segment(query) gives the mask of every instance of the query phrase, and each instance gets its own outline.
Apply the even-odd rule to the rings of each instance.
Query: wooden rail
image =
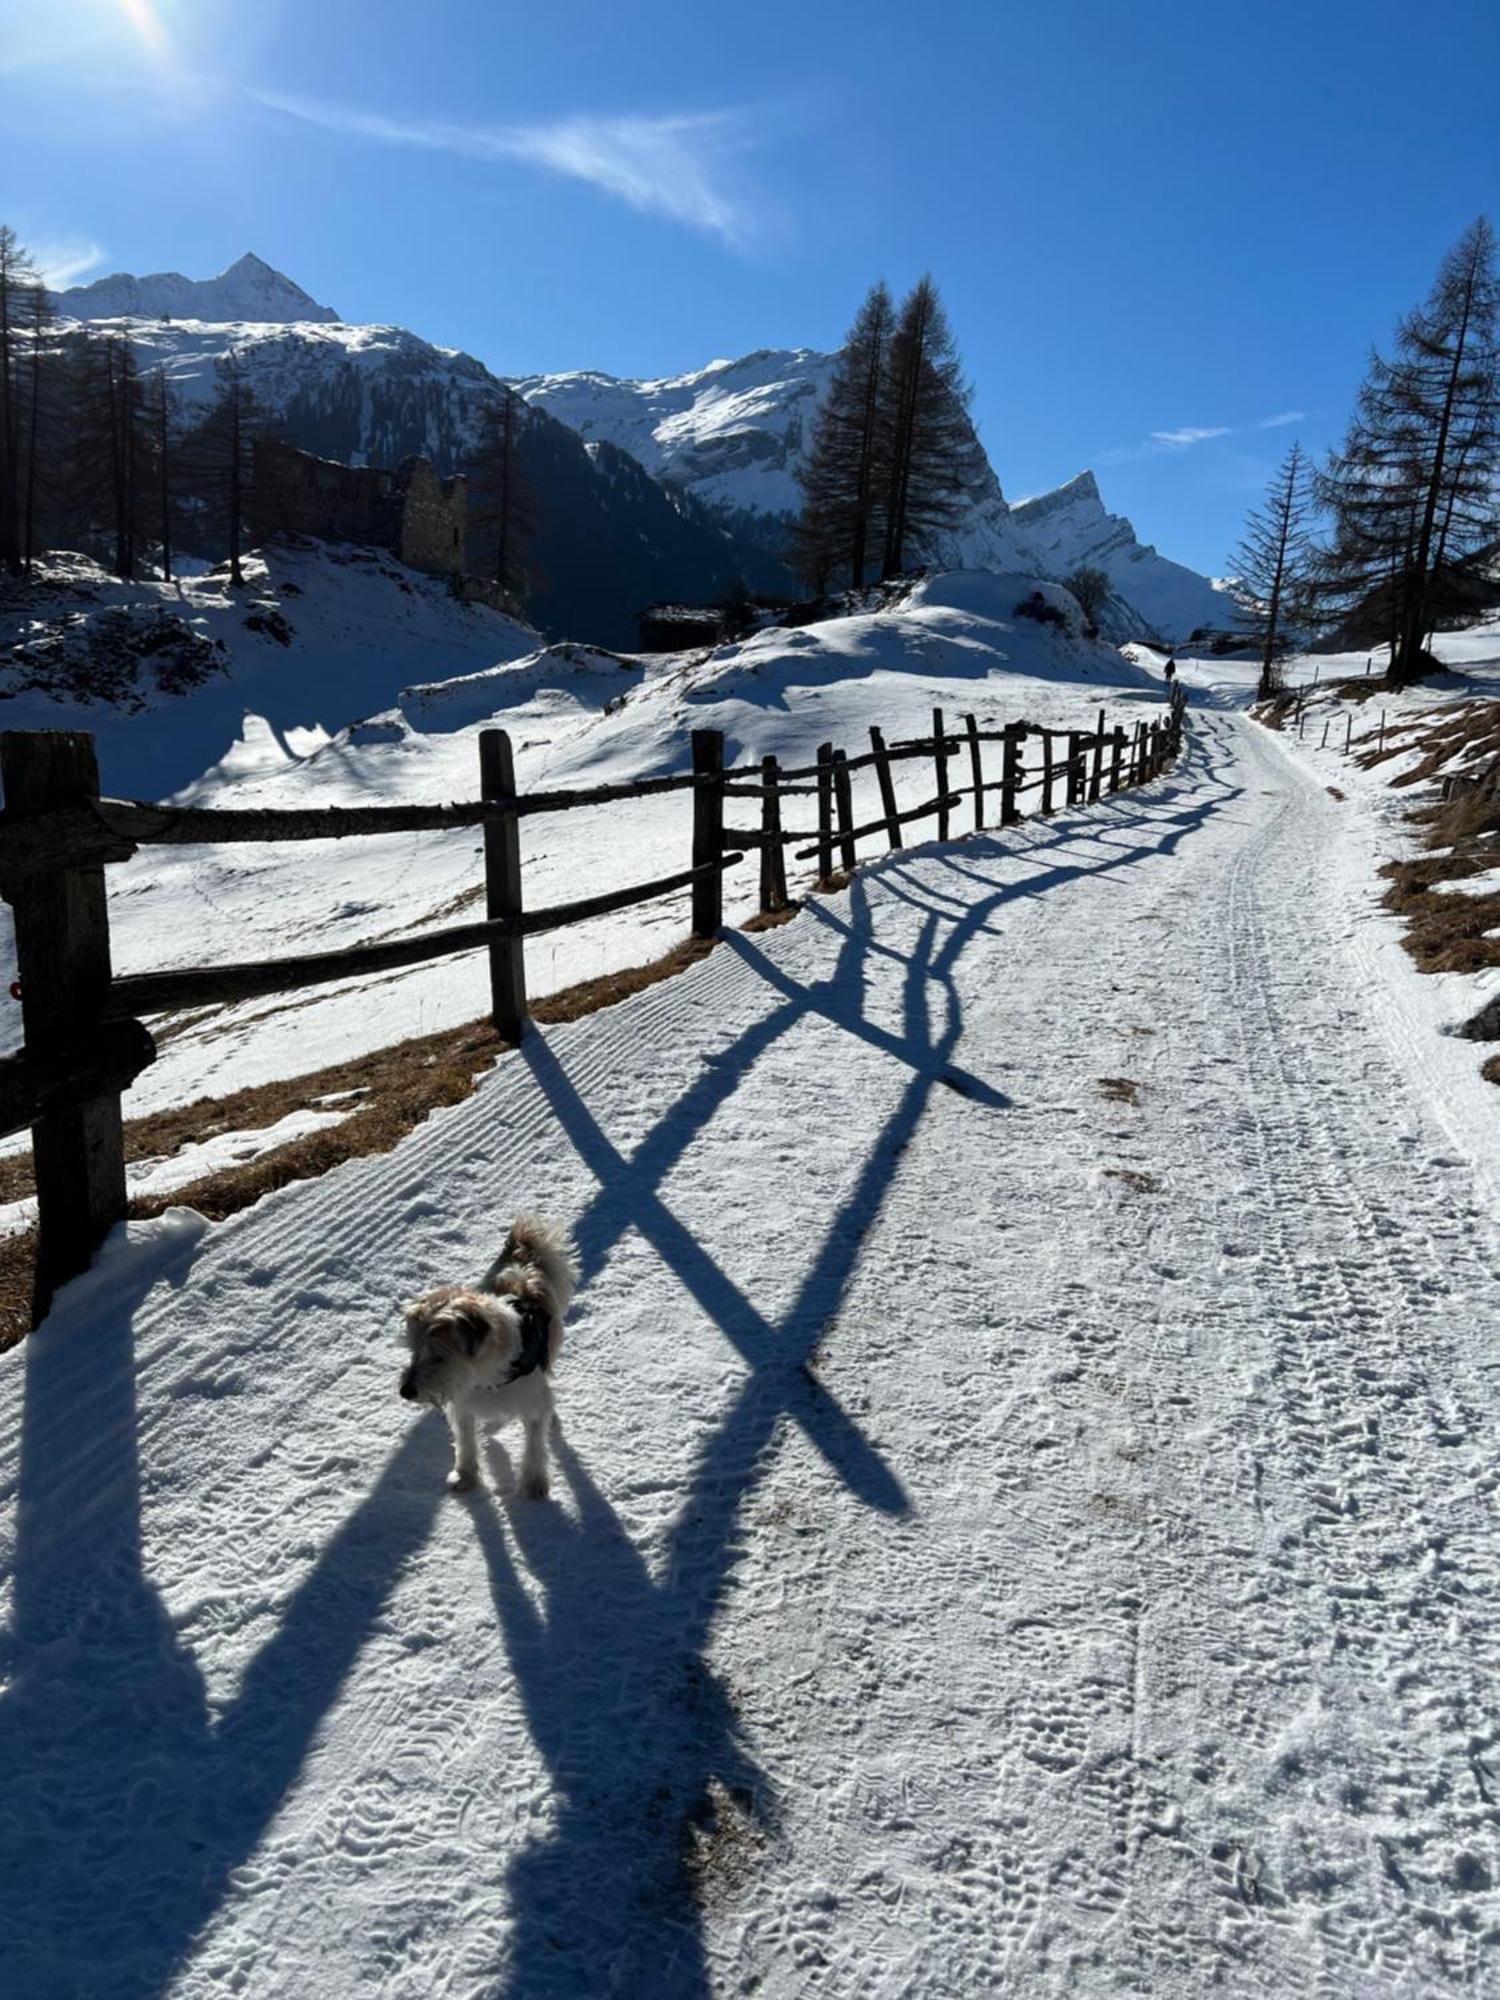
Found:
[[[1177,685],[1165,717],[1134,730],[1108,729],[1103,709],[1093,732],[1069,732],[1066,756],[1054,756],[1054,732],[1020,722],[983,730],[969,714],[956,734],[935,709],[931,736],[890,744],[872,727],[869,752],[855,756],[823,743],[813,765],[783,769],[773,755],[752,766],[725,769],[721,732],[694,731],[690,773],[569,790],[517,793],[510,739],[501,729],[480,731],[479,799],[443,805],[230,810],[170,807],[101,797],[92,736],[67,732],[0,732],[0,895],[13,906],[25,1050],[0,1062],[0,1136],[31,1127],[39,1213],[34,1312],[44,1313],[56,1286],[81,1272],[126,1207],[121,1095],[155,1056],[155,1043],[138,1016],[249,999],[403,968],[473,949],[488,953],[492,1018],[501,1036],[515,1042],[527,1029],[525,939],[666,896],[690,891],[693,934],[711,939],[723,925],[723,874],[758,851],[762,912],[788,908],[786,857],[815,861],[820,882],[857,866],[859,842],[882,835],[889,851],[902,847],[902,829],[935,816],[939,840],[947,838],[953,811],[969,798],[976,830],[984,826],[986,796],[999,793],[1001,826],[1017,822],[1023,795],[1040,789],[1042,813],[1052,812],[1059,778],[1073,806],[1151,779],[1180,747],[1184,696]],[[147,844],[304,841],[466,828],[483,831],[485,918],[468,924],[316,954],[113,976],[104,870]],[[650,881],[539,909],[525,907],[518,826],[522,818],[678,792],[692,800],[691,865]],[[897,801],[892,767],[912,760],[930,763],[934,796],[904,810]],[[856,825],[851,775],[867,768],[875,774],[881,814]],[[799,796],[816,798],[816,832],[784,827],[783,803]],[[759,828],[725,828],[725,799],[760,802]],[[1002,745],[1001,776],[985,778],[982,746]],[[949,762],[966,752],[968,783],[956,784]],[[1041,762],[1028,772],[1025,749],[1040,736]]]

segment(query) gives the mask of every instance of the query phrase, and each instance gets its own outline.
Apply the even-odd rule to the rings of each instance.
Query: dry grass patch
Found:
[[[338,1123],[289,1141],[254,1160],[218,1170],[169,1193],[132,1200],[130,1216],[144,1219],[175,1206],[191,1207],[216,1222],[237,1213],[282,1186],[321,1175],[351,1159],[388,1152],[433,1111],[464,1100],[508,1044],[486,1020],[405,1041],[325,1069],[133,1119],[124,1124],[126,1157],[129,1162],[175,1156],[184,1146],[227,1132],[262,1130],[295,1111],[347,1093],[355,1100],[349,1115]],[[545,1026],[572,1021],[638,993],[696,963],[712,950],[712,941],[689,938],[647,965],[596,977],[531,1004],[531,1017]],[[35,1231],[0,1241],[0,1351],[30,1331]],[[35,1192],[30,1152],[0,1160],[0,1201],[22,1200]]]
[[[1500,891],[1473,897],[1454,892],[1432,892],[1431,884],[1438,879],[1462,879],[1490,864],[1459,856],[1441,856],[1414,862],[1392,862],[1380,871],[1391,883],[1382,900],[1386,908],[1403,917],[1408,927],[1402,944],[1423,971],[1468,973],[1500,965],[1500,934],[1500,904]]]
[[[1129,1168],[1112,1168],[1104,1170],[1105,1177],[1118,1181],[1132,1192],[1154,1194],[1161,1192],[1163,1184],[1159,1177],[1151,1173]]]
[[[800,900],[793,899],[779,910],[758,912],[739,927],[744,933],[753,934],[775,929],[790,921],[803,908]]]
[[[1456,758],[1468,763],[1486,761],[1500,755],[1500,704],[1490,699],[1461,703],[1455,709],[1439,711],[1443,719],[1430,724],[1417,721],[1403,725],[1423,754],[1413,769],[1394,778],[1392,784],[1403,788],[1435,779]]]
[[[1140,1105],[1142,1086],[1138,1081],[1125,1077],[1102,1077],[1096,1080],[1101,1094],[1107,1101],[1124,1103],[1136,1108]]]
[[[1335,786],[1330,785],[1325,787],[1325,789],[1328,795],[1338,802],[1345,802],[1346,798],[1346,794],[1341,790]]]

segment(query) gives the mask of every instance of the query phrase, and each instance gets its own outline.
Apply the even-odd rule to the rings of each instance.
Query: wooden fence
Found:
[[[25,1049],[0,1062],[0,1137],[31,1127],[39,1214],[34,1310],[43,1313],[56,1287],[85,1270],[104,1236],[127,1212],[121,1095],[157,1054],[140,1016],[251,998],[394,969],[484,947],[489,956],[492,1020],[502,1038],[519,1041],[527,1015],[525,939],[665,896],[690,891],[693,935],[711,939],[723,925],[723,874],[758,849],[761,910],[770,914],[788,907],[786,856],[815,861],[820,882],[855,868],[862,840],[900,849],[905,828],[933,819],[938,840],[949,839],[956,811],[969,799],[975,829],[985,826],[987,799],[999,794],[998,825],[1016,823],[1024,796],[1039,792],[1042,814],[1147,781],[1165,766],[1180,745],[1184,696],[1179,686],[1158,721],[1108,729],[1102,708],[1094,731],[1060,732],[1019,723],[984,731],[970,715],[954,733],[935,709],[931,737],[888,744],[873,727],[868,751],[853,757],[824,743],[811,766],[783,769],[774,758],[727,770],[719,731],[694,731],[691,774],[585,788],[517,794],[509,736],[501,729],[480,732],[479,799],[451,805],[246,810],[181,808],[102,798],[92,736],[73,732],[0,732],[0,894],[13,908]],[[483,921],[311,955],[117,976],[112,971],[104,870],[144,845],[298,841],[467,827],[483,830],[486,913]],[[524,904],[519,839],[520,819],[681,791],[693,798],[690,866],[648,882],[533,911]],[[911,761],[931,764],[935,794],[922,805],[899,809],[892,768]],[[855,825],[851,774],[872,769],[882,804],[879,817]],[[816,798],[816,831],[789,831],[782,823],[785,800]],[[726,827],[726,806],[759,803],[758,827]],[[1001,746],[999,777],[985,778],[984,746]]]

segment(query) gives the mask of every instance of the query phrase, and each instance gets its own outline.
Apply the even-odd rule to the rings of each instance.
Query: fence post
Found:
[[[1101,791],[1106,712],[1102,707],[1098,714],[1091,779],[1089,790],[1089,799],[1091,803],[1098,803]]]
[[[1121,775],[1125,741],[1125,731],[1123,726],[1117,726],[1112,733],[1112,746],[1109,785],[1109,791],[1115,794],[1121,787]]]
[[[96,863],[33,878],[10,889],[26,1051],[40,1066],[76,1051],[95,1035],[109,999],[111,963],[104,867]],[[85,1271],[108,1232],[126,1215],[127,1199],[120,1090],[42,1116],[31,1130],[38,1211],[38,1237],[33,1290],[33,1320],[44,1318],[57,1288]],[[27,814],[75,808],[100,795],[94,738],[82,731],[0,733],[0,768],[7,812]]]
[[[947,752],[943,713],[939,707],[933,710],[934,754],[934,763],[939,799],[937,836],[940,841],[947,841],[949,837],[949,809],[946,803],[948,788],[946,772],[947,766]]]
[[[902,843],[893,779],[882,733],[878,727],[871,726],[870,736],[882,806],[887,828],[888,846],[893,851],[901,849]]]
[[[763,914],[778,912],[786,907],[787,897],[778,784],[778,763],[772,754],[762,759],[762,830],[760,881],[760,909]]]
[[[971,713],[964,717],[968,737],[974,793],[974,827],[976,831],[982,830],[984,822],[983,798],[984,794],[981,749],[976,718]]]
[[[1043,816],[1050,815],[1053,809],[1053,781],[1052,730],[1042,729],[1043,747],[1042,796],[1040,811]]]
[[[833,752],[831,743],[825,742],[817,748],[818,881],[827,882],[833,873],[832,852],[833,773],[832,764]]]
[[[1068,736],[1068,756],[1066,776],[1066,799],[1069,807],[1083,803],[1085,792],[1084,771],[1083,766],[1086,753],[1082,746],[1087,741],[1083,732],[1069,731]]]
[[[487,917],[520,919],[523,907],[518,817],[510,813],[484,821],[484,850]],[[493,937],[488,946],[492,1003],[490,1016],[498,1033],[509,1042],[520,1042],[525,1030],[527,1003],[523,937],[518,927],[512,934]],[[516,795],[512,748],[507,731],[487,728],[479,735],[481,797],[483,801],[513,800]]]
[[[852,872],[856,865],[856,849],[853,830],[852,790],[845,751],[839,749],[834,752],[833,768],[837,814],[840,835],[841,867],[846,872]]]
[[[1025,724],[1011,723],[1004,726],[1003,745],[1001,810],[1001,827],[1008,827],[1016,823],[1020,816],[1017,801],[1021,780],[1021,743],[1025,730]]]
[[[691,732],[693,770],[695,775],[692,862],[694,869],[712,866],[712,871],[696,877],[692,891],[692,933],[699,938],[715,938],[723,925],[723,882],[722,871],[724,806],[723,787],[723,734],[716,730],[702,729]]]

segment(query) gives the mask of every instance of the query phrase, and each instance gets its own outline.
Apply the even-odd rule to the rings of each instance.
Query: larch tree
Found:
[[[68,406],[66,432],[68,511],[83,541],[103,554],[121,579],[134,578],[149,490],[149,435],[143,386],[130,342],[115,336],[100,340],[84,338],[76,344],[68,377]]]
[[[1261,505],[1250,513],[1243,538],[1231,560],[1235,572],[1234,601],[1258,639],[1262,654],[1257,696],[1267,700],[1278,688],[1277,666],[1288,624],[1305,613],[1310,543],[1308,521],[1311,504],[1308,461],[1299,441],[1293,443],[1273,478]]]
[[[1500,460],[1500,297],[1493,229],[1481,216],[1445,258],[1428,301],[1400,322],[1391,358],[1373,355],[1348,434],[1318,479],[1318,497],[1332,518],[1332,536],[1320,566],[1323,591],[1336,606],[1383,618],[1390,640],[1389,685],[1400,687],[1419,679],[1428,664],[1427,643],[1455,579],[1470,573],[1497,535],[1497,464]]]
[[[243,558],[248,524],[254,511],[255,445],[270,434],[267,416],[251,390],[238,355],[232,351],[217,364],[217,384],[213,401],[185,450],[196,494],[205,502],[213,532],[226,551],[232,587],[244,586]]]
[[[30,348],[25,334],[40,276],[12,228],[0,224],[0,568],[15,575],[23,566],[24,470],[26,458],[24,421]]]
[[[522,465],[521,440],[527,416],[523,399],[506,386],[488,401],[481,413],[478,440],[468,469],[475,500],[475,526],[486,548],[486,562],[507,598],[520,605],[536,580],[532,551],[540,520],[540,503]]]
[[[794,530],[791,557],[794,566],[820,595],[835,577],[847,577],[851,588],[861,589],[881,534],[885,397],[895,316],[890,294],[883,281],[872,287],[839,353],[800,476],[804,499],[802,513]]]
[[[893,332],[884,388],[882,418],[884,547],[882,573],[886,579],[902,573],[911,554],[929,551],[936,536],[957,523],[977,496],[986,474],[986,460],[968,413],[970,397],[946,315],[932,278],[924,276],[903,303]]]

